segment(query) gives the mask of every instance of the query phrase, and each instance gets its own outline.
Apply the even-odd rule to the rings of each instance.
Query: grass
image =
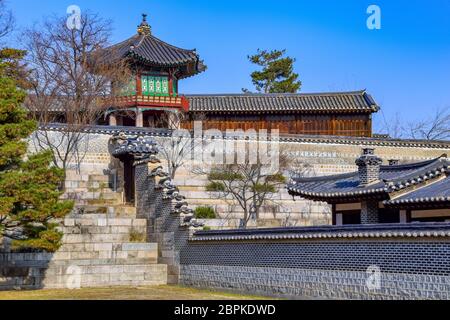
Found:
[[[242,295],[230,293],[196,289],[178,286],[174,286],[164,285],[165,286],[141,287],[125,287],[103,288],[85,288],[77,290],[60,289],[50,290],[16,291],[0,291],[0,300],[261,300],[269,298],[247,295]]]

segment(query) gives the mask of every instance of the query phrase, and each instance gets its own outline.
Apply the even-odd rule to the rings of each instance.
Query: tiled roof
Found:
[[[156,142],[152,138],[143,136],[137,136],[131,137],[121,132],[112,137],[115,142],[116,142],[112,151],[112,156],[118,157],[130,154],[137,155],[147,155],[151,154],[154,155],[158,153],[158,150],[156,146]]]
[[[138,61],[151,66],[162,67],[176,67],[185,66],[189,64],[193,64],[193,70],[183,76],[190,76],[203,71],[206,69],[195,50],[189,50],[176,47],[161,40],[150,34],[137,34],[118,44],[112,46],[103,50],[102,54],[104,54],[106,60],[112,63],[118,60],[126,57],[130,57]]]
[[[406,224],[400,224],[395,224],[354,225],[332,226],[294,227],[257,229],[216,230],[204,231],[197,231],[190,237],[189,241],[195,242],[218,241],[237,241],[260,240],[283,240],[287,241],[291,240],[330,239],[343,239],[347,238],[360,239],[383,238],[395,238],[399,237],[406,238],[445,238],[450,236],[450,224],[446,223]]]
[[[321,112],[325,113],[330,112],[357,112],[370,113],[378,111],[379,107],[370,95],[365,90],[361,91],[333,93],[289,94],[233,94],[223,95],[219,94],[209,95],[185,95],[190,103],[190,112],[215,112],[219,113],[228,112],[232,113],[273,112],[281,112],[285,113],[302,111],[303,112]]]
[[[396,205],[419,204],[424,204],[431,203],[435,202],[442,203],[450,202],[450,177],[448,176],[443,179],[427,186],[403,195],[397,198],[391,200],[385,201],[385,205]]]
[[[450,179],[447,178],[438,182],[440,177],[445,177],[450,174],[450,160],[444,157],[423,162],[402,165],[384,166],[380,166],[380,181],[367,186],[361,186],[358,172],[331,176],[294,179],[288,186],[289,194],[300,196],[308,199],[321,201],[334,202],[344,199],[350,200],[371,197],[382,199],[389,200],[390,194],[404,192],[406,199],[415,198],[420,195],[430,198],[448,196],[447,193],[443,194],[439,193],[438,190],[450,190]],[[408,193],[409,188],[416,188],[417,191]]]

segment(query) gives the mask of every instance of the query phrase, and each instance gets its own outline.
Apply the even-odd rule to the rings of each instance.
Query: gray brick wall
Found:
[[[379,223],[378,202],[378,201],[374,200],[376,201],[365,201],[361,203],[361,223],[364,224],[375,224]]]
[[[149,186],[148,169],[148,165],[145,161],[144,163],[140,163],[135,166],[135,199],[136,213],[138,218],[145,217],[148,215],[149,201]]]
[[[318,298],[323,299],[450,299],[450,276],[395,273],[381,273],[380,280],[381,288],[371,288],[366,285],[368,273],[359,271],[325,270],[294,268],[296,269],[265,267],[242,267],[207,265],[182,265],[180,281],[183,285],[204,288],[210,288],[245,293],[249,293],[300,299]]]
[[[253,240],[191,241],[180,253],[180,283],[189,286],[286,297],[306,298],[355,299],[450,299],[450,237],[418,238],[405,237],[393,238],[380,237],[375,239],[366,238],[352,239],[315,239],[293,240],[279,239]],[[368,268],[374,266],[381,271],[379,288],[369,288],[365,283],[369,279]],[[258,236],[256,230],[253,235]]]

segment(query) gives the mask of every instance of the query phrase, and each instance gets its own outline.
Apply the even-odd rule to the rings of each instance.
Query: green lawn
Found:
[[[0,291],[0,300],[223,300],[237,300],[260,299],[268,299],[263,297],[242,295],[220,292],[188,288],[177,286],[155,286],[153,287],[125,287],[103,288],[93,288],[74,290],[63,289],[53,290],[17,291]]]

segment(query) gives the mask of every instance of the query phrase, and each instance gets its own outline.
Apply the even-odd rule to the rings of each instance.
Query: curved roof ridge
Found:
[[[429,165],[433,163],[441,161],[447,157],[445,154],[441,156],[440,157],[429,160],[421,161],[422,162],[406,163],[398,165],[383,165],[382,164],[381,169],[385,170],[392,171],[399,169],[408,169],[408,168],[412,169]]]
[[[194,97],[192,98],[199,97],[273,97],[306,96],[316,96],[320,95],[325,96],[336,95],[340,95],[361,94],[359,95],[367,94],[365,89],[363,90],[350,91],[334,92],[311,92],[305,93],[301,92],[297,93],[219,93],[197,94],[185,94],[186,97]]]
[[[99,50],[108,50],[112,49],[116,47],[120,47],[131,42],[132,42],[133,39],[141,36],[138,34],[137,34],[120,42],[104,48]]]
[[[390,179],[382,180],[386,183],[392,183],[404,181],[418,178],[424,174],[425,174],[431,170],[436,170],[440,163],[446,166],[450,164],[444,157],[440,157],[435,159],[423,162],[413,163],[409,166],[405,165],[404,169],[416,169],[412,172],[407,172],[394,178]]]
[[[184,51],[191,53],[195,54],[193,55],[199,56],[195,53],[196,49],[186,49],[179,47],[176,46],[168,43],[162,40],[155,36],[151,35],[146,35],[150,37],[151,37],[155,40],[174,49]]]
[[[305,177],[295,178],[292,180],[296,183],[311,182],[317,182],[331,180],[344,179],[359,175],[357,171],[353,172],[347,173],[333,175],[325,176],[309,177]]]

